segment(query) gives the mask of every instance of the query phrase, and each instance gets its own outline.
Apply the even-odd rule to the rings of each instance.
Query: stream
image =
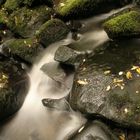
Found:
[[[70,91],[72,87],[74,73],[70,75],[65,78],[65,85],[61,85],[54,81],[42,72],[40,69],[43,64],[52,62],[59,63],[54,61],[54,54],[57,48],[62,45],[73,44],[73,47],[80,46],[76,48],[79,50],[92,50],[108,41],[109,39],[107,35],[101,26],[102,21],[103,21],[108,17],[116,12],[120,11],[122,9],[118,9],[110,12],[93,17],[92,18],[80,21],[83,25],[83,28],[80,30],[78,35],[80,39],[76,41],[72,39],[71,34],[69,34],[67,38],[51,45],[41,54],[38,60],[34,65],[29,73],[30,78],[31,82],[30,88],[23,105],[21,109],[13,116],[3,124],[1,124],[0,129],[0,140],[68,140],[69,136],[81,128],[85,124],[87,120],[83,117],[81,113],[73,111],[72,112],[60,111],[48,109],[44,107],[41,101],[44,98],[52,98],[57,99],[66,96]],[[138,46],[140,44],[139,41],[137,43],[135,42]],[[129,45],[133,45],[132,41]]]

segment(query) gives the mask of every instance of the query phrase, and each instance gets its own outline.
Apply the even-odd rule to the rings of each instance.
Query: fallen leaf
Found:
[[[76,82],[82,85],[87,85],[89,83],[85,80],[79,80]]]
[[[126,74],[126,78],[129,79],[133,78],[132,77],[132,74],[129,70]]]
[[[110,84],[108,87],[107,85],[106,91],[109,91],[111,88]]]
[[[110,72],[112,71],[108,70],[103,73],[106,75],[112,73]]]
[[[131,70],[135,70],[140,67],[138,66],[132,66]]]
[[[140,68],[137,68],[136,71],[139,75],[140,73]]]

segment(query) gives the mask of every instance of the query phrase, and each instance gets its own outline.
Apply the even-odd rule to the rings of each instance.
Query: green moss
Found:
[[[113,18],[104,23],[104,25],[103,25],[109,36],[109,37],[114,38],[120,35],[121,36],[128,36],[132,34],[140,34],[140,13],[136,11],[130,11],[126,13],[123,13],[123,14]]]
[[[19,9],[12,13],[9,17],[8,26],[14,33],[18,34],[23,37],[25,38],[30,37],[33,35],[34,35],[35,31],[44,23],[51,18],[52,10],[46,6],[40,6],[38,7],[33,9],[29,9],[25,7]]]
[[[4,8],[3,8],[1,9],[0,10],[0,23],[7,23],[8,21],[8,14]]]
[[[11,54],[15,55],[24,60],[30,63],[33,63],[35,58],[38,56],[39,52],[41,52],[43,49],[41,45],[37,43],[35,39],[34,38],[32,39],[12,39],[4,43],[3,52],[6,54],[8,54],[10,50],[10,54]]]
[[[14,10],[19,7],[21,7],[19,6],[23,3],[22,2],[21,0],[6,0],[6,3],[4,5],[5,8],[9,10]]]
[[[56,42],[54,41],[58,41],[62,39],[67,35],[69,31],[65,24],[65,23],[58,19],[53,19],[46,22],[46,23],[42,25],[38,31],[37,31],[35,35],[38,41],[42,44],[44,44],[44,46],[48,46],[50,44]]]
[[[74,10],[74,8],[79,7],[79,8],[84,6],[85,3],[89,1],[87,0],[82,0],[84,1],[78,0],[67,0],[63,3],[64,2],[61,2],[58,7],[59,14],[64,15],[62,16],[69,14],[70,11]]]

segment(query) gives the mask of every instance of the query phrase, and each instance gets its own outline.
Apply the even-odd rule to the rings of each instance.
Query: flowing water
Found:
[[[31,81],[31,85],[28,93],[24,103],[22,107],[12,118],[2,125],[0,127],[0,140],[67,140],[70,135],[79,129],[85,124],[86,120],[79,112],[73,112],[75,111],[70,112],[51,110],[43,106],[41,100],[44,98],[60,98],[66,96],[69,92],[72,86],[73,74],[66,77],[65,80],[66,85],[59,85],[42,72],[40,69],[43,64],[51,62],[54,62],[53,58],[56,50],[59,46],[68,44],[73,43],[75,47],[78,46],[83,49],[93,49],[99,46],[109,40],[106,34],[101,26],[101,22],[109,16],[116,12],[117,12],[121,9],[113,11],[106,14],[104,14],[85,20],[81,21],[84,27],[79,34],[80,38],[77,42],[73,40],[70,35],[66,39],[51,45],[46,50],[41,56],[38,62],[35,63],[32,69],[29,74]]]

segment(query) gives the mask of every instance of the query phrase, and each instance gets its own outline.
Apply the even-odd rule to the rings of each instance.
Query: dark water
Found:
[[[50,62],[54,62],[53,58],[55,52],[58,47],[64,44],[68,44],[78,50],[92,50],[99,47],[99,58],[105,51],[111,51],[111,53],[120,53],[125,56],[126,65],[123,67],[128,67],[127,60],[131,61],[132,63],[139,59],[139,55],[140,51],[140,40],[132,40],[124,41],[120,42],[110,43],[110,45],[106,45],[109,40],[107,35],[101,26],[102,21],[106,19],[110,15],[120,10],[119,10],[108,12],[110,13],[100,15],[86,20],[82,21],[83,27],[79,32],[78,37],[79,35],[79,40],[73,40],[70,35],[66,39],[54,44],[47,48],[45,53],[40,55],[40,61],[34,65],[32,69],[29,73],[31,80],[31,86],[27,96],[23,105],[21,109],[11,119],[0,126],[0,140],[67,140],[70,135],[82,127],[82,126],[86,121],[79,112],[74,112],[56,111],[45,108],[40,101],[44,98],[60,98],[66,96],[69,92],[71,88],[72,84],[73,74],[67,77],[66,78],[66,86],[62,85],[61,86],[56,83],[43,73],[40,69],[43,64]],[[121,51],[117,48],[124,48]],[[105,65],[104,61],[101,62]],[[117,60],[118,58],[112,58]],[[108,46],[108,48],[105,47]]]

